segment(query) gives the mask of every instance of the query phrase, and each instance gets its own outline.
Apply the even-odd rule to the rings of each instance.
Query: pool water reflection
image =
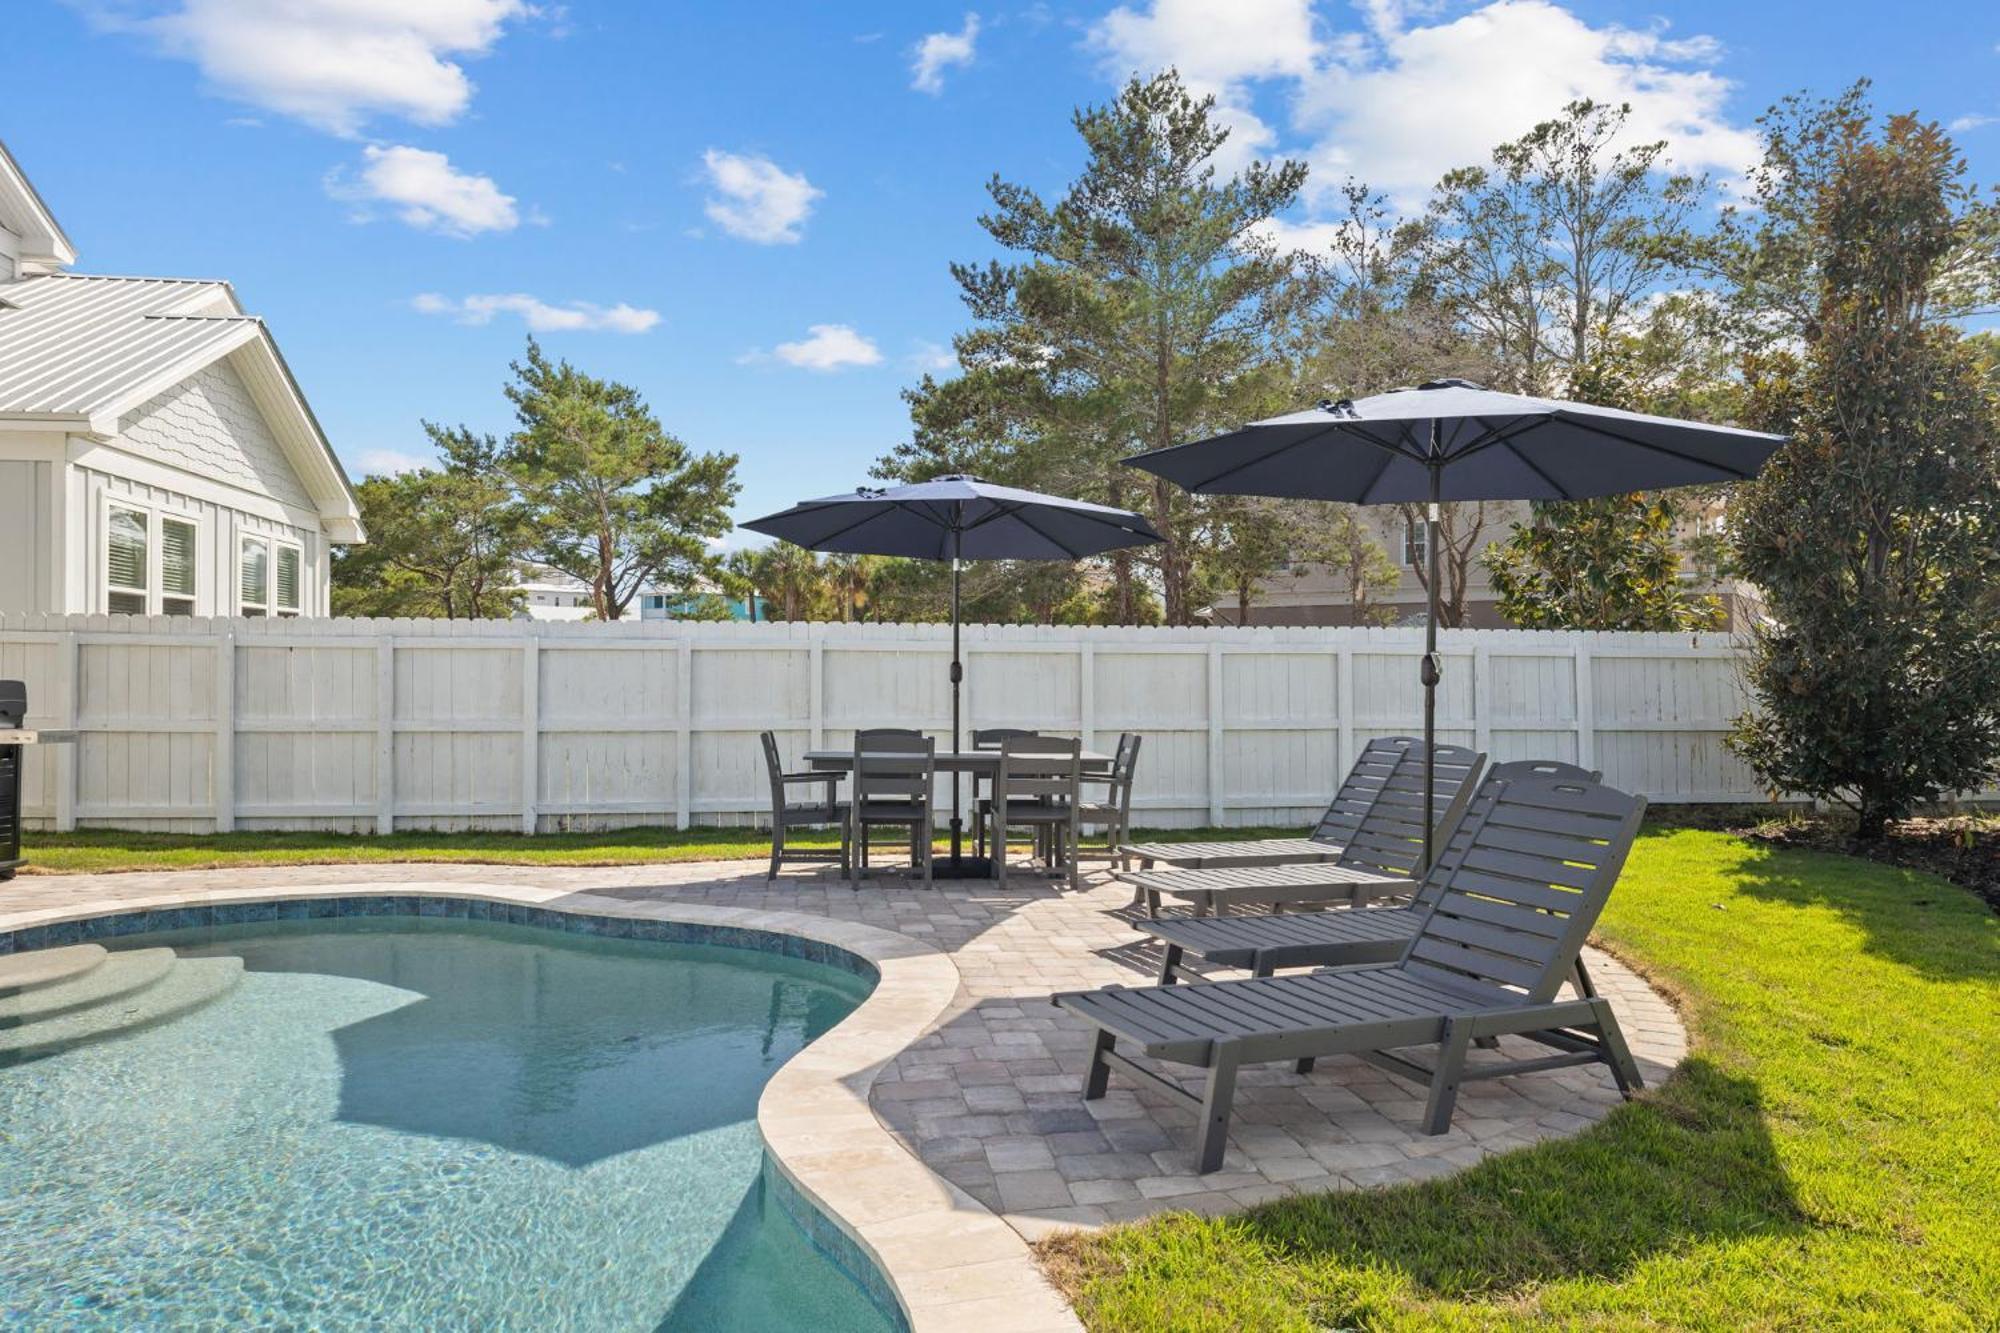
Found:
[[[869,983],[835,968],[739,949],[608,939],[472,921],[374,917],[257,924],[120,939],[119,948],[173,945],[183,955],[237,955],[246,965],[240,985],[217,1001],[163,1025],[0,1071],[0,1317],[31,1324],[308,1323],[324,1326],[717,1329],[809,1325],[824,1333],[892,1327],[889,1319],[766,1198],[754,1108],[764,1083],[786,1059],[854,1009]]]

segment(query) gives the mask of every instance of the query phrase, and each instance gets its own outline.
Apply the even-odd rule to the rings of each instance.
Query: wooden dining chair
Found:
[[[857,887],[867,872],[870,828],[887,825],[908,829],[913,872],[920,864],[926,888],[933,883],[934,801],[936,768],[934,739],[906,729],[873,729],[856,733],[850,809],[852,883]]]
[[[1091,848],[1093,853],[1100,852],[1108,860],[1118,860],[1118,848],[1130,839],[1130,816],[1136,765],[1142,739],[1137,733],[1126,732],[1121,734],[1109,773],[1084,773],[1080,779],[1086,789],[1103,788],[1101,796],[1089,790],[1079,812],[1079,823],[1104,828],[1106,841],[1102,848]],[[1079,843],[1077,854],[1081,856],[1083,849]]]
[[[784,772],[774,732],[764,731],[760,736],[771,792],[772,844],[767,882],[776,878],[782,861],[789,860],[838,860],[844,878],[848,871],[848,805],[837,798],[841,774],[825,772]],[[788,831],[795,828],[831,825],[840,831],[840,845],[837,851],[788,849]],[[800,787],[802,799],[794,800],[792,792]]]
[[[975,855],[986,856],[986,833],[987,811],[990,804],[991,777],[974,771],[972,776],[971,793],[973,810]],[[1035,737],[1040,733],[1027,729],[998,727],[972,730],[971,747],[975,750],[998,750],[1005,740]]]
[[[1081,888],[1075,852],[1080,802],[1081,744],[1074,738],[1035,736],[1003,740],[990,803],[996,879],[1003,888],[1007,879],[1007,834],[1010,827],[1036,828],[1047,861],[1052,867],[1066,856],[1071,889]]]

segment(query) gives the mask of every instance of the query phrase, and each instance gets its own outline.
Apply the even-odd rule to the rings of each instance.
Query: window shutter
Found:
[[[279,609],[289,611],[298,611],[300,603],[300,551],[296,548],[279,546],[276,550],[276,602]]]
[[[147,516],[141,512],[114,506],[109,509],[108,564],[107,580],[110,587],[135,590],[143,594],[147,587]]]

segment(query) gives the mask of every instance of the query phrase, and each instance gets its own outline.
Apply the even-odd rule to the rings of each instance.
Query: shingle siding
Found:
[[[139,407],[119,422],[123,447],[202,476],[240,486],[302,508],[314,507],[243,383],[226,362],[215,362]]]

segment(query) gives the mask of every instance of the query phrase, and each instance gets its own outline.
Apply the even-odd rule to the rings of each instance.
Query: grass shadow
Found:
[[[1699,1057],[1687,1061],[1664,1085],[1581,1135],[1502,1155],[1452,1176],[1414,1185],[1316,1195],[1267,1205],[1218,1221],[1178,1213],[1094,1237],[1065,1232],[1041,1243],[1043,1262],[1086,1313],[1108,1312],[1107,1327],[1146,1327],[1165,1312],[1146,1309],[1163,1289],[1185,1295],[1207,1283],[1228,1284],[1230,1311],[1258,1326],[1287,1324],[1301,1315],[1314,1327],[1367,1326],[1408,1303],[1504,1298],[1567,1279],[1618,1280],[1655,1254],[1716,1242],[1795,1235],[1811,1228],[1773,1146],[1758,1086]]]
[[[1575,1276],[1617,1278],[1652,1252],[1710,1240],[1785,1234],[1807,1224],[1775,1151],[1756,1084],[1698,1057],[1688,1061],[1649,1099],[1621,1108],[1606,1121],[1577,1137],[1498,1157],[1450,1178],[1383,1192],[1333,1194],[1267,1207],[1242,1220],[1257,1238],[1300,1255],[1338,1254],[1343,1262],[1392,1267],[1429,1295],[1455,1297],[1504,1291]]]

